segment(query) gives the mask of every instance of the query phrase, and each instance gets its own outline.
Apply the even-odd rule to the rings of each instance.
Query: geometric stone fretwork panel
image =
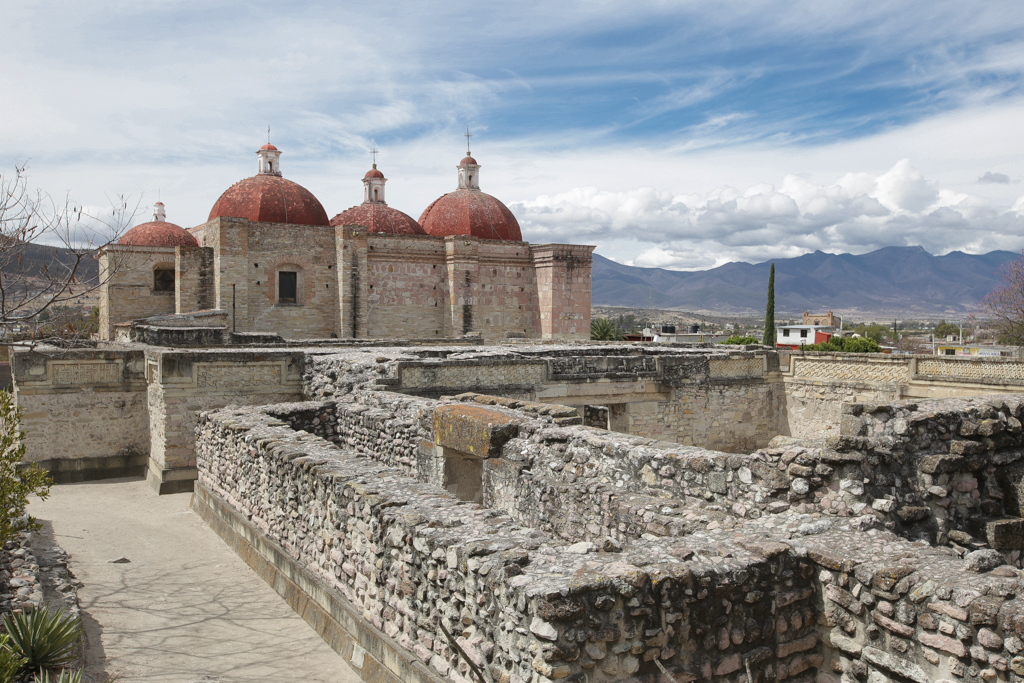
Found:
[[[121,363],[117,362],[105,363],[72,363],[50,362],[50,368],[51,382],[56,385],[73,386],[118,383],[121,379]]]
[[[793,377],[859,382],[874,381],[890,383],[910,381],[908,363],[889,363],[851,362],[838,360],[793,358],[791,362],[796,364],[793,371]]]
[[[542,362],[531,364],[495,364],[464,366],[406,366],[401,369],[402,386],[406,388],[498,386],[507,385],[529,385],[540,384],[545,381],[545,366]]]
[[[764,370],[764,359],[755,357],[754,358],[718,359],[710,359],[710,377],[715,378],[740,377],[762,377]]]
[[[200,364],[197,371],[197,386],[201,388],[220,389],[234,389],[267,386],[276,386],[282,384],[282,368],[280,364],[241,365],[229,364]]]
[[[980,360],[976,361],[935,359],[919,359],[917,363],[917,375],[936,376],[940,377],[1000,379],[1011,380],[1024,380],[1024,363],[1019,362],[993,363]]]

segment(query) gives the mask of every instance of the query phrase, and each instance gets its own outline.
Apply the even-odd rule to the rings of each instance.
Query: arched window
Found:
[[[175,293],[175,269],[173,264],[158,264],[154,267],[153,276],[153,292],[170,293]]]
[[[374,201],[379,201],[379,189],[375,188],[374,191]]]

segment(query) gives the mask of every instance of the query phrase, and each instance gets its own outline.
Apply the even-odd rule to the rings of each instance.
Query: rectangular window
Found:
[[[789,337],[790,335],[790,330],[788,329],[783,329],[782,332],[782,336],[785,337]]]
[[[285,272],[283,271],[279,273],[278,303],[296,303],[297,299],[297,272]]]
[[[154,271],[154,279],[153,292],[175,292],[175,271],[170,269],[158,269]]]
[[[945,355],[951,355],[955,356],[956,354],[956,350],[954,349],[945,349]]]
[[[800,334],[801,338],[806,338],[808,335],[808,331],[806,330],[800,330]]]

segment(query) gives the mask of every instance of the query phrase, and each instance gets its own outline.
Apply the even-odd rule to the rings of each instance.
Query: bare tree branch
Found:
[[[5,333],[0,344],[23,343],[66,343],[88,338],[88,312],[82,312],[83,297],[97,291],[125,264],[131,253],[131,249],[112,250],[109,266],[95,276],[89,272],[101,249],[116,242],[130,226],[140,209],[140,204],[122,195],[112,199],[109,211],[90,213],[66,196],[58,202],[41,190],[30,188],[26,167],[23,163],[6,175],[0,174],[0,323]]]

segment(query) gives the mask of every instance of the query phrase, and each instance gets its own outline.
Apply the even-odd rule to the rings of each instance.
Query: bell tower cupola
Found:
[[[266,175],[281,176],[280,163],[279,159],[282,152],[277,148],[268,142],[257,151],[258,161],[258,175]]]
[[[166,216],[165,207],[163,203],[157,200],[153,207],[153,222],[166,222]]]
[[[385,184],[387,181],[382,172],[377,169],[376,156],[379,152],[375,146],[371,151],[374,161],[371,170],[366,173],[363,179],[364,189],[364,204],[371,203],[382,204],[386,204],[385,197]]]
[[[480,166],[471,155],[470,146],[470,139],[472,136],[467,126],[467,131],[464,135],[467,139],[467,151],[466,156],[462,159],[457,167],[458,171],[458,189],[479,190],[479,173]]]

